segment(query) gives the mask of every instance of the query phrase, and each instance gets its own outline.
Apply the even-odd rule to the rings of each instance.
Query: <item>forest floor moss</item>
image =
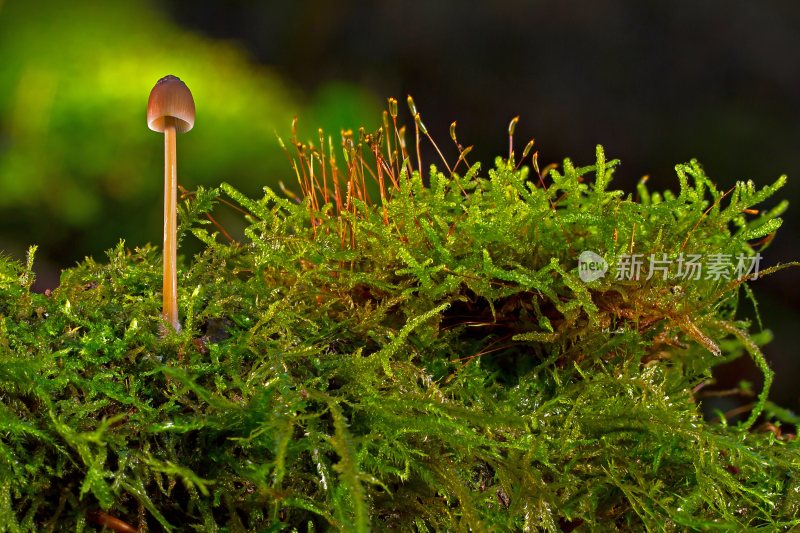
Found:
[[[63,272],[60,287],[46,294],[32,294],[34,247],[26,264],[0,259],[0,531],[84,531],[130,527],[155,531],[582,531],[787,530],[800,524],[800,454],[790,429],[797,416],[767,402],[772,373],[758,348],[770,334],[739,311],[741,299],[753,297],[747,282],[787,265],[757,269],[761,252],[778,228],[785,201],[766,211],[755,208],[782,187],[785,177],[763,188],[744,182],[720,192],[696,162],[677,166],[678,192],[650,192],[642,180],[635,195],[609,188],[614,167],[599,147],[591,165],[577,167],[570,161],[541,170],[530,143],[520,157],[497,158],[492,169],[468,163],[469,150],[459,146],[458,162],[422,168],[417,145],[428,134],[413,106],[415,142],[406,145],[393,100],[380,132],[344,135],[341,146],[323,138],[318,146],[291,143],[301,196],[287,196],[266,189],[263,199],[249,199],[228,185],[188,193],[181,207],[181,232],[203,241],[204,250],[183,262],[178,278],[182,331],[164,335],[160,316],[161,256],[155,248],[116,246],[103,261],[88,260]],[[765,386],[743,422],[704,421],[698,395],[716,365],[750,356],[764,374]],[[232,206],[248,221],[243,240],[233,241],[217,225],[213,210]]]

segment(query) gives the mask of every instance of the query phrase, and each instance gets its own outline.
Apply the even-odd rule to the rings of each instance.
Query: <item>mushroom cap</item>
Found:
[[[159,132],[164,132],[166,125],[165,118],[170,117],[175,119],[177,133],[184,133],[192,129],[195,121],[195,104],[191,93],[186,84],[177,77],[172,75],[167,75],[159,80],[151,91],[148,102],[147,111],[147,121],[149,129]]]

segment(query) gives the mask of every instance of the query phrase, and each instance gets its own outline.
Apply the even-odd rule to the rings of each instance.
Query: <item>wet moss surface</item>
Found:
[[[580,168],[569,161],[541,170],[526,147],[527,163],[499,157],[491,169],[468,163],[468,151],[460,147],[458,162],[420,169],[412,141],[407,149],[389,111],[381,132],[345,137],[341,146],[292,144],[300,194],[293,198],[266,189],[263,199],[249,199],[228,185],[194,191],[181,206],[181,236],[201,240],[205,249],[182,263],[178,278],[182,331],[165,334],[160,317],[161,256],[153,247],[129,249],[122,242],[102,260],[88,260],[63,272],[60,287],[48,294],[32,294],[34,248],[27,264],[0,259],[0,531],[89,531],[117,527],[112,518],[145,531],[432,531],[783,530],[799,524],[800,500],[798,445],[786,427],[794,415],[767,402],[772,374],[758,347],[770,334],[737,311],[756,272],[737,269],[738,262],[752,264],[778,227],[785,202],[763,212],[754,210],[786,181],[757,189],[750,181],[720,192],[695,162],[677,166],[678,193],[648,191],[643,181],[635,195],[609,188],[614,166],[599,147],[594,162]],[[703,420],[698,395],[717,364],[750,356],[764,373],[766,385],[741,423]],[[648,256],[674,261],[689,254],[729,258],[728,276],[681,278],[674,271],[647,276]],[[216,226],[215,210],[232,206],[247,220],[243,239],[229,240]],[[606,275],[585,282],[580,256],[590,250],[606,262]],[[640,280],[627,276],[624,267],[636,253],[646,258]],[[417,114],[416,139],[427,134]],[[761,267],[760,277],[782,267]]]

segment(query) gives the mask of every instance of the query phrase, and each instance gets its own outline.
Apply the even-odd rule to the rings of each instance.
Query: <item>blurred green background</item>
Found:
[[[150,2],[40,1],[10,1],[0,4],[0,212],[0,248],[19,256],[30,242],[40,244],[39,288],[56,285],[58,270],[88,255],[99,256],[123,237],[131,246],[151,242],[160,243],[163,184],[163,137],[146,128],[145,113],[148,94],[158,78],[170,73],[180,76],[193,92],[197,109],[196,129],[179,138],[179,182],[188,188],[228,181],[254,196],[281,178],[289,187],[297,183],[275,136],[289,137],[293,116],[301,116],[301,131],[316,132],[317,125],[331,131],[378,123],[381,103],[377,97],[353,84],[329,79],[306,90],[268,67],[254,62],[241,43],[210,38],[181,27]]]
[[[185,79],[198,104],[196,129],[179,137],[179,181],[188,188],[228,181],[254,196],[265,185],[296,182],[274,136],[289,137],[292,116],[299,115],[301,138],[315,138],[317,126],[335,135],[343,128],[376,127],[385,97],[413,94],[427,126],[451,158],[447,127],[457,119],[460,140],[486,162],[507,150],[505,132],[510,117],[521,115],[517,133],[519,147],[535,135],[543,162],[559,161],[567,155],[582,163],[593,161],[594,145],[601,142],[610,156],[622,159],[616,185],[630,191],[641,175],[650,174],[652,188],[676,188],[673,165],[696,156],[722,188],[741,178],[766,184],[785,172],[791,179],[782,194],[794,202],[776,241],[765,252],[764,266],[800,258],[800,213],[796,201],[800,185],[800,1],[782,0],[755,3],[738,0],[571,1],[547,0],[358,2],[354,0],[232,1],[131,0],[121,2],[0,0],[0,250],[21,258],[29,243],[39,243],[38,289],[56,285],[59,270],[90,254],[97,257],[123,237],[130,246],[161,240],[162,138],[146,128],[144,112],[149,91],[157,79],[169,72]],[[775,331],[776,339],[765,351],[778,374],[774,398],[798,411],[800,364],[794,337],[800,316],[798,273],[791,269],[753,284],[765,322]],[[750,364],[743,359],[719,374],[723,387],[745,378],[760,381]]]

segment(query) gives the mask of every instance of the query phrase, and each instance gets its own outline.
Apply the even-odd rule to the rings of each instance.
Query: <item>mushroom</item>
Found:
[[[163,257],[163,319],[177,331],[180,330],[177,305],[177,178],[176,133],[184,133],[192,129],[195,119],[195,107],[192,95],[185,83],[175,76],[169,75],[159,80],[150,93],[147,110],[147,122],[150,129],[164,134],[165,142],[164,232]]]

